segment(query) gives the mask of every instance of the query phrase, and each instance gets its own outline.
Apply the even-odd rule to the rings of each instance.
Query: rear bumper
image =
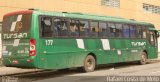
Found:
[[[30,58],[17,59],[3,58],[3,61],[2,61],[5,66],[14,67],[22,67],[31,68],[35,68],[34,60]]]

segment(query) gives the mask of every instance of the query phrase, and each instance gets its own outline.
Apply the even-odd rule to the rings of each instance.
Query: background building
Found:
[[[23,10],[31,8],[33,8],[50,11],[69,12],[75,12],[88,13],[92,14],[105,15],[121,17],[129,19],[134,19],[140,21],[149,22],[154,24],[157,29],[160,29],[160,0],[0,0],[0,21],[2,21],[3,17],[4,14],[10,12],[19,10]]]
[[[1,0],[0,5],[0,11],[1,9],[0,16],[0,21],[2,21],[2,18],[4,14],[10,12],[18,10],[22,10],[30,8],[35,8],[43,10],[53,11],[68,12],[78,12],[95,14],[102,15],[116,16],[125,18],[138,20],[141,21],[149,22],[154,24],[156,28],[160,29],[160,0]]]

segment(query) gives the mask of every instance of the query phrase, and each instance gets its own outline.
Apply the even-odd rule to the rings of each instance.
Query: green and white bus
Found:
[[[141,64],[145,64],[148,59],[152,59],[157,58],[157,39],[158,35],[153,24],[132,20],[116,17],[107,16],[103,16],[88,14],[77,13],[59,12],[53,12],[38,10],[27,10],[23,11],[12,12],[4,15],[2,28],[2,38],[3,62],[5,66],[27,67],[45,69],[62,69],[75,67],[83,69],[84,72],[89,72],[93,71],[97,65],[104,64],[124,62],[138,61]]]

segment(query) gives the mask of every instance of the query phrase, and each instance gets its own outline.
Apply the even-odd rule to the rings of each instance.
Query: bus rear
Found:
[[[30,10],[26,10],[28,11],[20,11],[6,14],[3,19],[2,34],[2,53],[3,61],[4,65],[8,66],[27,67],[33,67],[34,65],[33,60],[36,53],[35,50],[35,43],[36,43],[34,39],[30,39],[32,38],[31,33],[31,29],[32,13],[34,13]]]

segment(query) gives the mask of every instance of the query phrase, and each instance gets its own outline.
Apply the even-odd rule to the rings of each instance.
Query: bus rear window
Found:
[[[5,32],[26,32],[30,29],[31,25],[31,21],[32,15],[30,14],[15,14],[17,15],[6,16],[4,17],[3,22],[2,31]]]

